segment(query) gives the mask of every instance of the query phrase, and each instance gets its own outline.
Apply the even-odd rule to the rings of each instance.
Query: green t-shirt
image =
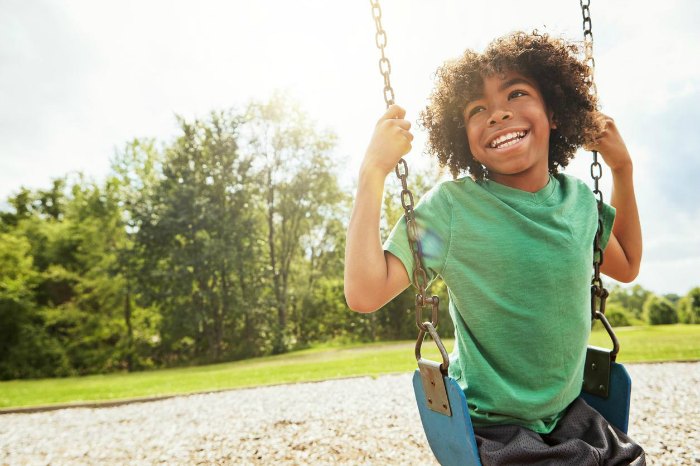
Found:
[[[581,180],[562,174],[551,177],[546,187],[532,194],[490,181],[476,182],[469,178],[442,182],[423,196],[415,209],[426,269],[431,280],[440,275],[448,288],[450,313],[455,325],[455,344],[449,372],[465,391],[474,425],[517,424],[540,433],[550,433],[567,406],[579,395],[582,385],[585,351],[590,331],[590,283],[592,274],[593,242],[598,223],[596,200],[590,189]],[[397,223],[383,247],[402,261],[410,276],[414,266],[406,235],[404,218]],[[604,204],[602,246],[607,244],[615,214],[613,207]]]

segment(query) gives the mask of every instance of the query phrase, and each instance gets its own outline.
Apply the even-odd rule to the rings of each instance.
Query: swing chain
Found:
[[[382,14],[379,0],[370,0],[372,8],[372,12],[375,23],[376,30],[375,39],[375,44],[381,53],[381,57],[379,61],[379,68],[384,80],[383,96],[387,107],[394,104],[394,92],[390,82],[391,63],[385,54],[385,48],[387,44],[387,36],[385,31],[382,26],[381,21]]]
[[[595,61],[593,54],[593,45],[592,22],[590,15],[590,0],[580,0],[581,9],[582,9],[584,37],[584,50],[585,58],[584,63],[589,67],[589,75],[586,79],[590,84],[590,89],[589,91],[592,95],[597,96],[597,88],[594,81]]]
[[[407,235],[415,266],[412,274],[413,282],[418,291],[415,302],[416,324],[421,331],[428,332],[421,314],[423,309],[429,307],[431,311],[431,318],[430,322],[435,329],[438,325],[439,301],[437,296],[428,297],[425,292],[428,285],[428,277],[423,265],[423,256],[414,209],[414,197],[408,186],[407,180],[408,174],[408,165],[402,157],[395,168],[395,173],[401,183],[401,202],[404,209],[404,216],[406,221]],[[384,81],[383,95],[387,108],[394,104],[394,93],[390,80],[391,65],[385,53],[385,48],[387,44],[387,35],[381,24],[382,11],[378,0],[370,0],[376,29],[375,44],[382,54],[379,63],[379,69]]]
[[[604,256],[601,244],[601,240],[603,229],[602,211],[603,205],[603,194],[599,187],[599,181],[602,175],[602,167],[598,160],[598,155],[597,151],[592,151],[593,157],[593,161],[591,167],[591,175],[594,181],[594,186],[593,193],[596,197],[598,217],[597,226],[593,244],[593,265],[594,273],[591,284],[591,307],[592,319],[599,318],[600,315],[604,315],[606,300],[609,295],[609,293],[603,284],[600,275],[600,269],[603,263]]]
[[[596,197],[598,217],[598,223],[593,246],[593,265],[594,273],[591,284],[591,307],[592,319],[604,319],[605,305],[609,292],[605,289],[600,276],[600,269],[603,263],[603,250],[600,244],[603,230],[603,222],[602,218],[603,208],[603,194],[599,187],[599,181],[602,176],[602,166],[598,160],[598,151],[592,151],[593,159],[591,166],[591,175],[594,184],[593,193]],[[597,97],[597,89],[594,79],[595,61],[593,55],[593,44],[592,21],[590,15],[590,0],[580,0],[583,19],[585,64],[588,68],[587,80],[590,84],[589,93]]]

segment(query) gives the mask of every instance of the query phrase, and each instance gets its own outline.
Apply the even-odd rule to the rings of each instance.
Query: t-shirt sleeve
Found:
[[[606,203],[603,203],[601,215],[603,226],[603,231],[601,237],[601,249],[604,250],[608,243],[611,233],[616,213],[616,209],[612,206]]]
[[[452,202],[444,183],[438,185],[425,194],[416,205],[414,209],[419,240],[422,248],[424,266],[430,282],[440,275],[445,266],[451,238]],[[408,242],[405,216],[402,216],[390,233],[383,246],[384,250],[396,256],[404,265],[411,281],[415,286],[413,272],[415,266],[413,256]]]

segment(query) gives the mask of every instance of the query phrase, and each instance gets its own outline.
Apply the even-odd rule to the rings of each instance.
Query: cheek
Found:
[[[475,131],[467,129],[466,132],[467,139],[468,145],[472,154],[476,154],[474,153],[478,151],[478,144],[475,142],[478,141],[478,136]]]

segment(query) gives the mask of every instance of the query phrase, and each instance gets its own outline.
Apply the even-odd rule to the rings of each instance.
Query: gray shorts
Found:
[[[480,427],[473,428],[483,466],[500,465],[574,465],[578,466],[619,465],[646,465],[644,450],[626,435],[611,425],[596,411],[587,404],[581,398],[577,398],[568,408],[564,416],[550,434],[540,434],[523,427],[511,425]]]

